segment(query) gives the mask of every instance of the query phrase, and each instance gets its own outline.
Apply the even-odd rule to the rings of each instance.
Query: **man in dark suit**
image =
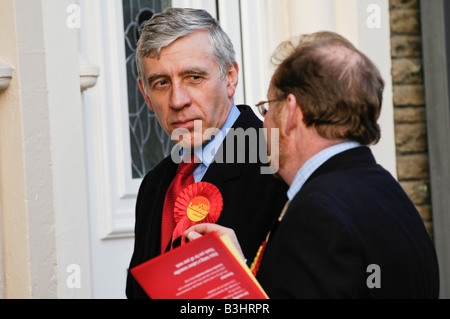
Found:
[[[438,262],[433,244],[415,207],[395,179],[384,169],[376,163],[368,145],[375,143],[380,139],[380,130],[377,122],[381,109],[384,83],[377,68],[363,53],[339,40],[337,34],[329,33],[325,38],[300,44],[290,51],[274,73],[268,93],[267,108],[262,111],[265,116],[264,127],[280,129],[279,175],[290,187],[287,193],[289,200],[276,225],[269,234],[265,249],[252,269],[270,298],[437,298],[439,293]],[[233,234],[230,230],[206,224],[192,227],[184,234],[191,240],[211,230]]]
[[[232,44],[215,19],[203,10],[171,8],[151,18],[143,29],[137,52],[137,66],[140,74],[139,85],[147,103],[168,135],[178,144],[172,155],[161,161],[144,179],[139,191],[136,207],[135,246],[129,269],[147,261],[180,244],[180,240],[172,231],[177,224],[171,208],[169,217],[164,217],[170,190],[178,176],[177,170],[181,155],[194,154],[200,162],[191,173],[187,173],[193,182],[207,182],[217,187],[223,199],[223,208],[216,223],[235,229],[243,250],[248,255],[255,255],[260,244],[286,200],[287,185],[266,172],[268,160],[266,151],[260,152],[261,141],[266,142],[262,133],[262,123],[248,106],[234,104],[234,95],[238,80],[238,69]],[[126,293],[128,298],[143,298],[147,296],[129,272],[127,282]],[[165,221],[170,217],[172,225]],[[168,231],[170,236],[163,237]]]

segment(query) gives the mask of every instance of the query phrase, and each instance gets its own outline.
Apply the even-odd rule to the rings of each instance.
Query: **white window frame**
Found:
[[[81,52],[88,60],[100,67],[100,75],[97,86],[84,94],[86,121],[86,142],[88,150],[88,162],[89,172],[91,213],[97,216],[98,236],[102,239],[129,237],[133,235],[134,225],[134,210],[137,192],[142,179],[132,179],[128,107],[127,83],[125,59],[123,19],[122,4],[121,0],[108,1],[90,0],[80,0],[80,5],[82,12],[82,26],[80,30]]]

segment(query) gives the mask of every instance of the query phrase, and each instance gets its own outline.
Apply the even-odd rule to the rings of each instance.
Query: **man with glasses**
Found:
[[[289,201],[262,245],[262,253],[258,255],[251,268],[270,298],[437,298],[439,293],[439,273],[435,249],[418,211],[398,183],[387,171],[377,164],[368,146],[377,143],[380,138],[380,129],[377,123],[381,110],[384,83],[377,68],[364,54],[351,46],[336,42],[338,35],[330,33],[329,38],[300,44],[289,52],[275,71],[268,92],[268,102],[260,103],[261,114],[265,114],[264,128],[279,128],[280,141],[278,174],[290,187],[287,194]],[[211,231],[223,232],[233,237],[233,231],[204,223],[193,227],[184,233],[191,240]],[[239,246],[239,241],[234,238],[235,245]]]
[[[135,246],[129,269],[145,262],[180,245],[184,222],[198,222],[197,217],[192,219],[176,205],[178,198],[186,194],[185,190],[196,183],[204,182],[208,190],[216,190],[211,205],[224,205],[218,211],[214,211],[217,224],[235,229],[245,255],[255,255],[261,242],[286,200],[286,184],[269,174],[262,174],[261,170],[269,161],[253,155],[258,153],[259,140],[265,137],[259,132],[263,125],[249,106],[234,104],[234,96],[238,80],[238,67],[231,41],[216,21],[204,10],[171,8],[152,17],[143,28],[137,51],[137,66],[139,73],[139,86],[149,107],[156,115],[163,129],[178,144],[172,155],[161,161],[144,179],[140,188],[136,205]],[[145,293],[129,272],[126,290],[127,298],[146,298]],[[237,135],[227,133],[237,129],[241,132],[253,132],[256,139],[242,143],[227,143]],[[184,160],[180,162],[180,154]]]

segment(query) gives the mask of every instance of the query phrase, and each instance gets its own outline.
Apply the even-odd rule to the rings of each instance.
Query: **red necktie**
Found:
[[[165,252],[169,242],[170,242],[172,235],[176,225],[174,217],[174,205],[176,200],[178,196],[184,188],[195,182],[193,175],[192,176],[193,172],[200,163],[195,163],[194,157],[191,157],[190,162],[186,164],[183,160],[180,164],[179,163],[176,175],[168,189],[166,195],[163,209],[161,231],[161,253]]]

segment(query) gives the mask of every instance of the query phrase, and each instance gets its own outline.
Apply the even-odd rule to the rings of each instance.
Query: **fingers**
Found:
[[[190,241],[192,241],[204,235],[212,232],[216,232],[219,236],[228,235],[232,242],[238,250],[239,254],[245,259],[235,233],[231,228],[228,228],[215,224],[202,223],[204,224],[198,224],[191,227],[184,232],[182,235]]]
[[[205,223],[201,223],[203,224],[198,224],[191,227],[187,230],[185,232],[186,236],[189,232],[195,232],[201,235],[204,235],[211,232],[217,232],[219,236],[229,233],[232,230],[228,228],[215,224]]]
[[[212,232],[216,232],[219,236],[222,236],[226,234],[233,238],[235,237],[234,231],[232,229],[228,228],[215,224],[201,223],[203,224],[198,224],[191,227],[184,232],[183,235],[186,238],[190,241],[194,240],[204,235]]]
[[[189,231],[191,232],[186,232],[182,235],[190,241],[192,241],[201,237],[202,237],[202,234],[199,233],[195,231]]]
[[[195,225],[186,230],[183,234],[184,237],[190,241],[194,240],[210,232],[211,232],[211,227],[206,226],[209,224],[197,224],[199,225]]]

